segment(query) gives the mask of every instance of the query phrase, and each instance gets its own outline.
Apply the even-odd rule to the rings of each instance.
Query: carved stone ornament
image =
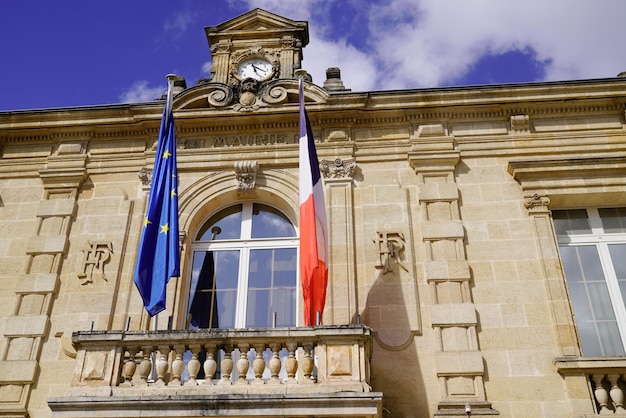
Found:
[[[138,176],[141,181],[143,186],[148,186],[151,184],[152,176],[152,170],[144,167],[139,170],[138,175]]]
[[[109,260],[113,251],[111,241],[97,240],[99,241],[89,241],[89,247],[83,250],[84,255],[83,260],[82,272],[77,275],[79,279],[83,280],[82,285],[93,283],[94,274],[100,277],[106,281],[108,281],[104,271],[104,266]]]
[[[397,264],[404,270],[408,272],[408,269],[402,264],[401,253],[404,249],[405,245],[405,240],[404,235],[400,232],[377,232],[377,239],[373,241],[377,245],[377,249],[379,254],[376,266],[377,269],[382,269],[384,274],[393,272],[393,260]]]
[[[320,160],[320,169],[325,178],[344,179],[353,178],[356,167],[356,163],[354,158],[351,158],[343,160],[337,157],[334,161],[324,160]]]
[[[514,115],[510,117],[511,127],[512,131],[520,133],[526,132],[530,132],[530,125],[529,116],[524,114],[525,115]]]
[[[256,177],[258,170],[258,161],[236,161],[234,164],[238,189],[239,193],[250,193],[254,191],[256,183]]]
[[[233,108],[238,111],[252,111],[257,110],[259,106],[256,104],[257,98],[257,94],[259,90],[259,81],[252,79],[246,79],[238,83],[233,86],[234,90],[236,90],[239,104],[235,104]]]

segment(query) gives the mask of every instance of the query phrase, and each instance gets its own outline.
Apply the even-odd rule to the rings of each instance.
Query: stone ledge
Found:
[[[561,357],[555,359],[555,365],[558,372],[562,375],[584,374],[597,373],[611,373],[626,372],[626,357]]]
[[[135,417],[164,417],[183,416],[190,417],[223,416],[243,417],[248,416],[282,416],[286,417],[321,416],[372,418],[381,416],[383,394],[379,392],[362,393],[340,392],[342,393],[296,395],[288,394],[270,397],[261,394],[179,395],[171,395],[167,397],[160,395],[153,395],[117,398],[92,396],[78,397],[48,398],[48,405],[52,411],[52,417],[76,418]]]

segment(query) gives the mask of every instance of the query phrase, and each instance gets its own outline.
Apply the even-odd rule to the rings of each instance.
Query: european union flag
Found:
[[[144,306],[151,317],[165,309],[166,291],[166,285],[171,277],[180,275],[180,263],[177,184],[176,149],[175,129],[172,108],[172,87],[175,76],[168,76],[168,92],[160,129],[147,211],[144,219],[135,273],[134,281],[142,297]]]

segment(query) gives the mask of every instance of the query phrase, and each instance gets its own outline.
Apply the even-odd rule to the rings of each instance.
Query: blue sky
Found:
[[[304,52],[303,67],[312,74],[316,84],[323,85],[325,68],[336,66],[341,67],[343,83],[354,91],[379,90],[614,77],[626,68],[626,47],[623,40],[623,27],[626,16],[626,0],[519,0],[515,2],[496,0],[114,0],[22,0],[3,2],[0,17],[2,48],[0,64],[0,110],[8,110],[76,106],[146,101],[160,96],[166,89],[165,75],[172,72],[185,77],[189,86],[206,76],[210,67],[210,54],[203,27],[216,25],[256,7],[296,20],[308,20],[311,40]]]

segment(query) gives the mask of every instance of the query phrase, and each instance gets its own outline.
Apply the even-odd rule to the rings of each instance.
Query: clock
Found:
[[[260,81],[268,79],[272,76],[274,72],[273,67],[271,63],[265,59],[259,57],[255,57],[246,60],[240,63],[237,69],[237,76],[241,79],[251,78]]]

